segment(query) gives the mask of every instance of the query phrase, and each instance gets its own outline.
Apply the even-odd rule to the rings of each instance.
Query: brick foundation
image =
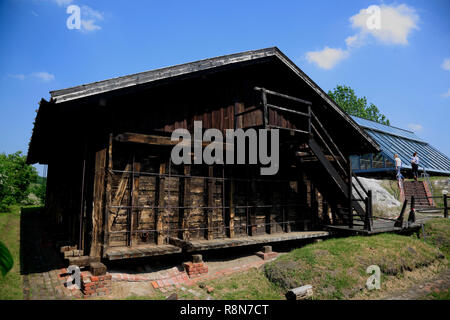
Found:
[[[111,282],[112,276],[109,274],[98,276],[94,276],[90,271],[86,271],[81,273],[81,290],[85,298],[92,297],[101,296],[105,296],[111,294]]]
[[[258,251],[260,252],[256,252],[256,255],[262,259],[264,260],[268,260],[273,258],[277,256],[279,254],[276,252],[266,252]]]
[[[197,263],[189,262],[185,262],[183,265],[186,272],[190,278],[193,278],[198,277],[203,274],[207,274],[208,272],[208,266],[202,262]]]

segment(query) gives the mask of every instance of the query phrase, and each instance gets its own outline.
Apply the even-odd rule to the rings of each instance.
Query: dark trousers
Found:
[[[418,165],[414,163],[410,164],[412,165],[412,170],[413,176],[416,180],[418,177]]]

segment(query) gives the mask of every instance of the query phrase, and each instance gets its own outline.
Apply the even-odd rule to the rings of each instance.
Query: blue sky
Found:
[[[225,54],[273,46],[277,46],[326,91],[340,84],[350,85],[359,96],[365,96],[379,108],[390,120],[392,125],[411,130],[450,156],[450,1],[444,0],[401,1],[261,1],[172,1],[0,0],[0,152],[27,151],[36,109],[41,98],[49,99],[49,91],[119,76]],[[65,11],[70,4],[81,8],[81,29],[67,29],[66,22],[70,15]],[[364,9],[376,4],[380,10],[380,29],[368,28],[366,21],[369,15]]]

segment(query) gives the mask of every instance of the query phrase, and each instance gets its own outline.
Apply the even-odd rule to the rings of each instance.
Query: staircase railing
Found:
[[[261,92],[261,104],[255,107],[239,113],[235,112],[234,117],[235,128],[237,128],[237,118],[244,115],[257,110],[262,110],[263,124],[263,128],[271,128],[291,131],[309,135],[310,138],[315,137],[320,141],[322,145],[332,157],[337,167],[339,176],[348,182],[347,193],[349,211],[348,215],[349,219],[349,227],[353,229],[353,211],[357,206],[357,215],[364,223],[364,230],[372,231],[372,195],[371,190],[366,190],[361,182],[351,169],[351,161],[345,157],[325,127],[311,109],[312,102],[259,87],[255,87],[254,89]],[[269,120],[269,110],[271,109],[289,113],[307,118],[307,126],[306,130],[282,127],[275,124],[271,124]],[[303,112],[282,107],[268,102],[268,96],[274,96],[297,102],[307,106],[307,112]],[[362,201],[365,205],[364,215],[362,212],[361,206],[356,204]],[[352,189],[355,189],[358,198],[354,197]],[[343,188],[346,187],[344,182]],[[359,185],[357,186],[354,181]]]
[[[423,178],[425,182],[428,186],[428,188],[431,194],[432,197],[433,195],[433,188],[430,180],[430,176],[427,172],[425,167],[423,167],[423,172],[421,173],[421,177]]]

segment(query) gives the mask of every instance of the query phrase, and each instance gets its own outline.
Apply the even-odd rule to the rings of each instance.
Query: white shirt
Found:
[[[401,159],[398,157],[396,158],[395,159],[395,163],[396,167],[401,167],[402,165]]]
[[[418,156],[414,156],[416,157],[412,157],[411,163],[412,162],[418,165],[419,164],[419,160]]]

